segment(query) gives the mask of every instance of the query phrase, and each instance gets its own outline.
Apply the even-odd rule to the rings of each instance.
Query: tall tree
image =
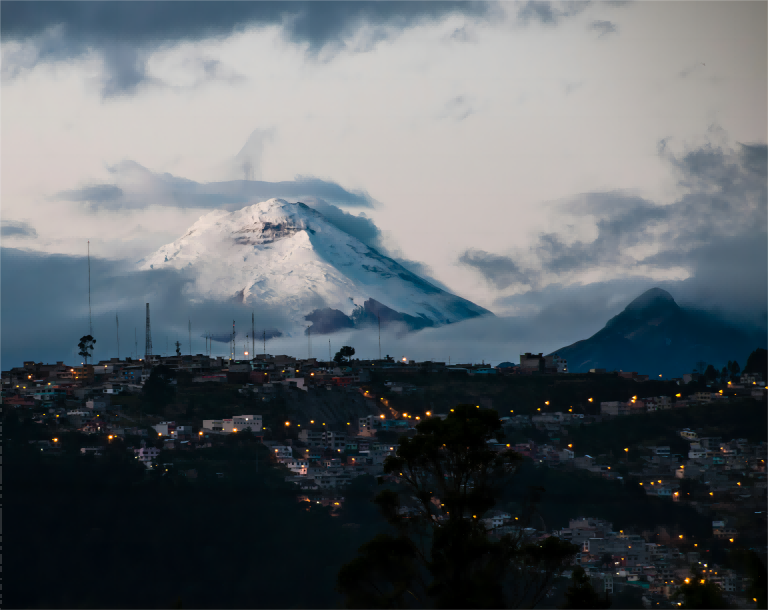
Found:
[[[758,348],[750,354],[744,369],[744,373],[758,374],[762,375],[764,379],[768,373],[768,351],[762,348]]]
[[[150,412],[160,413],[163,408],[173,400],[175,393],[171,383],[175,379],[176,375],[174,371],[166,365],[158,365],[153,368],[148,379],[144,384],[143,391],[143,398],[150,408]]]
[[[709,364],[706,368],[704,375],[706,380],[711,382],[716,380],[718,376],[718,372],[712,364]]]
[[[350,346],[342,346],[340,350],[335,354],[334,361],[339,364],[343,363],[348,362],[351,356],[355,354],[355,349]]]
[[[480,519],[500,498],[502,486],[513,476],[522,460],[520,455],[510,450],[498,451],[487,442],[502,435],[498,412],[470,405],[458,405],[445,419],[431,418],[417,425],[416,437],[402,438],[396,455],[385,460],[384,471],[398,480],[399,491],[388,489],[378,494],[376,501],[392,528],[361,547],[359,556],[340,570],[336,586],[351,607],[407,607],[469,608],[534,607],[545,595],[557,574],[563,570],[577,551],[577,547],[552,536],[541,542],[533,539],[525,528],[533,515],[541,489],[532,489],[510,532],[500,536],[490,536]]]
[[[696,609],[720,609],[728,607],[722,594],[722,591],[718,585],[711,581],[698,575],[692,571],[691,576],[687,578],[685,583],[681,585],[677,593],[677,597],[683,599],[681,608]]]
[[[581,566],[576,566],[573,571],[569,588],[565,591],[566,602],[563,607],[569,609],[602,609],[611,607],[611,601],[606,594],[603,598],[594,590],[589,577]]]
[[[732,378],[733,376],[737,376],[741,373],[741,369],[737,361],[734,360],[731,364],[730,367],[730,371]]]
[[[88,358],[90,357],[94,347],[96,340],[89,334],[81,337],[78,347],[81,350],[77,353],[84,358],[84,364],[87,365],[88,363]]]

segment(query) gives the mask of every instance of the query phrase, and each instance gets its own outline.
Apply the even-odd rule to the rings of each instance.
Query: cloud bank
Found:
[[[671,203],[663,204],[624,192],[591,192],[556,204],[552,211],[555,216],[590,221],[594,237],[590,239],[575,237],[573,230],[542,233],[528,251],[514,254],[498,254],[477,250],[467,250],[459,256],[459,262],[473,269],[490,284],[500,290],[511,287],[538,295],[549,286],[581,285],[589,288],[596,272],[638,277],[638,286],[679,285],[654,278],[665,273],[685,273],[678,293],[683,302],[705,302],[710,308],[747,315],[754,321],[765,314],[768,270],[765,253],[768,249],[768,197],[766,191],[766,168],[768,149],[765,145],[740,145],[731,149],[708,144],[680,155],[671,154],[663,142],[659,151],[677,174],[683,195]],[[521,304],[521,296],[509,295],[498,298],[499,305]]]
[[[379,41],[396,36],[399,32],[423,23],[442,19],[452,14],[461,14],[473,19],[487,19],[500,13],[497,4],[487,2],[399,2],[336,2],[197,2],[193,1],[161,2],[130,2],[118,0],[88,2],[46,1],[29,4],[25,2],[3,2],[0,8],[0,34],[5,42],[15,43],[3,55],[3,77],[12,78],[42,62],[69,61],[95,51],[102,56],[106,73],[102,88],[103,97],[136,93],[141,85],[148,82],[147,60],[152,51],[184,42],[226,37],[249,28],[280,27],[286,40],[305,49],[311,57],[317,57],[321,52],[334,53],[350,48],[348,42],[362,32],[366,40],[356,43],[354,50],[369,50]]]

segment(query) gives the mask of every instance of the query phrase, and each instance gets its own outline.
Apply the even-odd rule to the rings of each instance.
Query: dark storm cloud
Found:
[[[13,2],[0,4],[0,33],[5,41],[30,41],[34,43],[34,52],[23,57],[5,56],[4,74],[11,77],[40,61],[69,60],[96,49],[103,55],[108,74],[102,90],[105,96],[132,93],[146,80],[146,55],[154,49],[180,42],[227,36],[251,26],[282,26],[287,39],[298,45],[306,45],[308,52],[315,57],[324,48],[343,49],[346,41],[364,26],[372,26],[368,46],[410,27],[455,13],[481,19],[497,14],[499,9],[495,3],[479,2],[256,2],[99,2]]]
[[[316,198],[343,206],[373,208],[377,202],[365,191],[348,190],[333,182],[313,177],[300,176],[291,181],[272,182],[247,180],[201,183],[164,173],[160,174],[152,172],[135,162],[125,161],[109,169],[117,184],[86,185],[82,188],[58,192],[53,199],[87,203],[93,210],[142,209],[153,205],[189,208],[224,208],[232,210],[259,201],[275,198],[297,199]]]
[[[36,238],[37,234],[36,230],[29,223],[21,221],[3,220],[0,226],[0,236],[5,237]]]
[[[608,34],[617,32],[617,26],[612,22],[604,20],[596,20],[590,25],[590,29],[599,33],[599,37],[602,37]]]
[[[567,245],[565,235],[543,234],[535,248],[544,270],[560,274],[594,267],[632,263],[664,268],[685,263],[692,268],[697,266],[696,254],[732,239],[744,239],[754,243],[765,242],[768,204],[766,190],[766,146],[741,146],[735,151],[725,151],[716,147],[706,146],[677,157],[661,151],[679,172],[680,184],[690,191],[671,204],[663,205],[619,192],[609,193],[590,193],[561,207],[567,214],[594,217],[598,236],[591,242],[576,241]],[[658,243],[658,253],[643,259],[629,260],[625,250],[645,243]]]
[[[530,274],[521,270],[519,266],[509,257],[498,255],[475,249],[469,249],[460,255],[459,262],[476,270],[489,282],[499,289],[504,289],[513,284],[531,284]]]
[[[524,23],[534,21],[538,21],[544,24],[552,25],[556,24],[563,18],[570,17],[579,14],[589,5],[589,1],[575,1],[553,2],[542,0],[529,0],[519,9],[517,17]]]
[[[99,204],[114,202],[120,200],[123,195],[123,191],[115,185],[103,184],[101,185],[91,185],[79,189],[64,191],[60,192],[56,197],[62,200],[78,202],[85,202]]]

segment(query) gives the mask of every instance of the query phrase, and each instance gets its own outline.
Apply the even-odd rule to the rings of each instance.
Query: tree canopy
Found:
[[[354,347],[348,346],[344,346],[334,355],[334,360],[337,364],[341,364],[349,361],[349,360],[355,353]]]
[[[79,350],[78,354],[84,358],[84,364],[87,365],[95,344],[96,340],[89,334],[89,335],[82,336],[78,345]]]
[[[337,585],[351,607],[422,607],[455,608],[533,607],[543,598],[553,581],[577,551],[577,547],[553,537],[537,541],[525,527],[531,521],[538,496],[543,490],[534,488],[522,503],[523,509],[506,533],[489,532],[480,519],[497,504],[503,484],[513,476],[522,460],[520,455],[510,450],[498,451],[494,444],[503,434],[497,412],[472,405],[458,405],[445,419],[431,418],[417,425],[417,436],[401,439],[397,455],[386,459],[383,470],[398,481],[399,488],[382,490],[375,500],[390,524],[391,531],[379,535],[361,547],[358,557],[340,570]]]

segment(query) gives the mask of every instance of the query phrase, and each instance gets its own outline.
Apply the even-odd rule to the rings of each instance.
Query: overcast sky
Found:
[[[358,236],[454,292],[504,316],[536,317],[549,344],[526,346],[541,352],[589,336],[644,289],[664,285],[677,300],[760,321],[766,313],[766,56],[766,2],[407,3],[3,2],[0,7],[2,30],[2,130],[3,360],[18,357],[7,330],[30,306],[6,279],[8,262],[35,261],[39,282],[47,282],[45,256],[83,256],[90,239],[92,256],[123,269],[181,235],[200,215],[215,207],[233,208],[275,196],[315,200]]]

